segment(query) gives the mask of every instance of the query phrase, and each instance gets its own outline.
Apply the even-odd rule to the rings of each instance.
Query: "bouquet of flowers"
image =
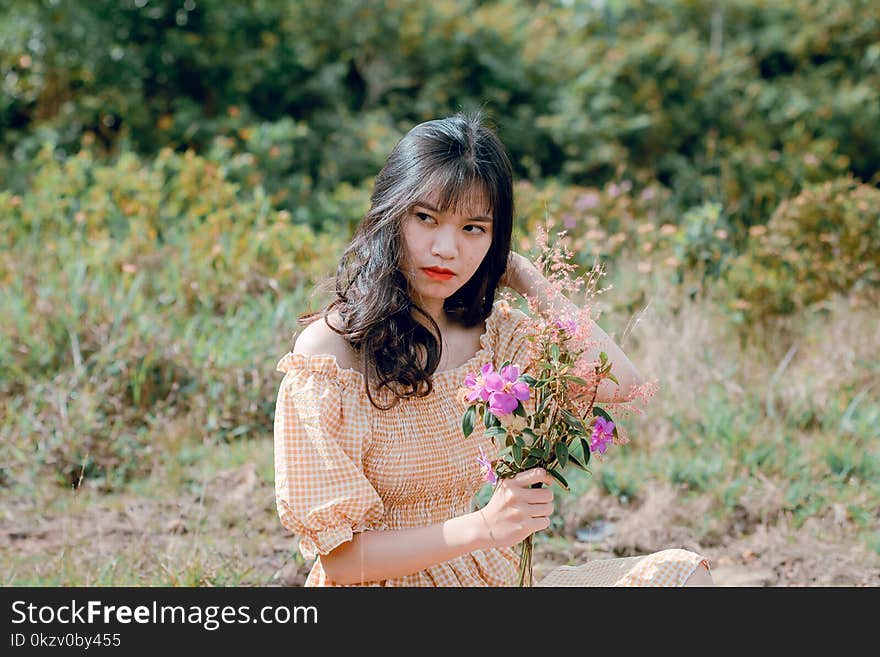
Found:
[[[589,356],[596,344],[590,340],[591,327],[590,306],[582,307],[576,317],[554,317],[541,310],[530,300],[530,326],[525,338],[531,342],[531,374],[524,372],[520,363],[504,362],[497,372],[491,362],[466,376],[460,396],[467,406],[462,419],[463,435],[468,438],[480,422],[500,450],[497,458],[491,459],[481,451],[480,463],[486,480],[492,483],[531,468],[542,467],[566,490],[571,490],[563,472],[570,465],[590,473],[588,465],[593,455],[601,459],[610,445],[626,443],[610,415],[595,403],[600,383],[606,378],[620,386],[607,355],[603,350],[595,359]],[[532,535],[522,541],[519,586],[532,586]],[[564,277],[568,269],[559,266],[561,257],[544,257],[543,267],[545,275]],[[596,294],[596,283],[603,272],[595,266],[585,279],[577,279],[588,284],[590,298]],[[525,403],[533,410],[527,412]]]

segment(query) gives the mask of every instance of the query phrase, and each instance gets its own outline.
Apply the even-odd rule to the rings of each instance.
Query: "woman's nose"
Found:
[[[457,257],[457,247],[455,237],[453,231],[443,230],[439,230],[435,232],[432,248],[432,255],[447,259]]]

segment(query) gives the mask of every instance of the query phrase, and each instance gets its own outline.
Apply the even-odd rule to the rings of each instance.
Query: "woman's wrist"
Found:
[[[532,289],[535,284],[535,278],[540,275],[534,264],[524,256],[515,253],[511,264],[510,283],[509,287],[522,296],[530,296],[534,293]]]
[[[497,545],[497,540],[493,532],[491,524],[484,511],[481,507],[478,511],[484,523],[489,535],[490,547],[493,547]]]
[[[495,546],[495,542],[491,533],[491,529],[483,511],[480,509],[462,517],[462,519],[467,521],[468,531],[473,545],[473,549],[487,549]]]
[[[524,257],[515,252],[511,251],[509,255],[506,271],[501,281],[502,285],[513,290],[522,295],[522,282],[520,274]]]

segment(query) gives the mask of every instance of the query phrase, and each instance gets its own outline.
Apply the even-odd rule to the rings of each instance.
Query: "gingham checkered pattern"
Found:
[[[340,368],[332,355],[285,354],[276,367],[285,374],[278,393],[274,425],[276,506],[283,526],[300,537],[299,550],[306,559],[316,559],[305,586],[334,586],[322,569],[320,557],[351,538],[354,532],[410,528],[438,523],[473,510],[472,496],[484,485],[477,460],[481,445],[488,455],[495,447],[479,428],[466,440],[460,430],[464,406],[455,397],[467,374],[491,359],[497,367],[509,359],[526,369],[529,343],[524,339],[525,314],[499,299],[487,319],[477,355],[458,367],[433,374],[434,391],[428,397],[404,400],[387,412],[372,407],[365,393],[363,376],[355,370]],[[517,580],[518,558],[512,547],[476,551],[404,577],[361,584],[377,586],[512,586]],[[681,584],[702,557],[679,549],[676,559],[647,557],[610,560],[637,565],[616,578],[639,585],[659,580]],[[586,564],[584,572],[560,569],[543,581],[560,581],[549,585],[602,585],[608,578]],[[386,406],[391,394],[384,390],[373,397]]]
[[[584,586],[607,587],[671,587],[682,586],[698,566],[702,564],[709,570],[709,562],[699,554],[683,549],[669,549],[643,556],[597,560],[576,566],[559,566],[535,585],[547,587],[573,587]]]

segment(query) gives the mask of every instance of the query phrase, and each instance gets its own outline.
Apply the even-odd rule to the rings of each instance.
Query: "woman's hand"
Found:
[[[554,512],[553,491],[549,488],[532,488],[533,484],[542,483],[550,485],[555,481],[543,468],[534,468],[518,474],[511,478],[502,479],[497,486],[490,501],[480,511],[487,527],[491,547],[509,547],[517,544],[531,534],[549,527],[550,523],[549,516]]]

